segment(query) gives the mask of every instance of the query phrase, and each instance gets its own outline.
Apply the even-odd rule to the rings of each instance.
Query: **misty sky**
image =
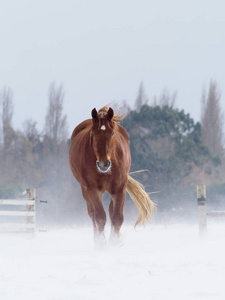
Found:
[[[140,82],[143,81],[150,104],[154,96],[159,96],[166,87],[171,94],[177,90],[177,96],[176,107],[182,108],[196,120],[200,118],[200,100],[203,86],[208,87],[211,78],[216,80],[222,94],[221,100],[225,110],[225,2],[217,0],[211,1],[145,0],[123,0],[117,1],[89,0],[41,0],[37,1],[27,0],[2,0],[0,4],[0,89],[6,86],[13,90],[14,112],[13,124],[17,129],[28,117],[36,120],[40,129],[43,129],[48,100],[48,88],[53,81],[58,85],[63,84],[65,92],[64,111],[67,115],[70,132],[83,119],[89,118],[92,107],[98,109],[112,101],[121,102],[125,99],[129,105],[133,107]]]

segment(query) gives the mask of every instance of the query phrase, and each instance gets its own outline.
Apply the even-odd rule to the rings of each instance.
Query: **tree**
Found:
[[[146,104],[147,104],[148,100],[148,99],[146,95],[144,87],[143,82],[141,82],[139,88],[137,97],[135,103],[135,108],[137,112],[139,112],[142,106]]]
[[[0,140],[1,144],[0,161],[1,175],[2,175],[0,179],[7,182],[7,178],[12,178],[12,172],[14,172],[13,163],[13,155],[15,143],[15,133],[12,124],[13,111],[12,90],[9,88],[4,88],[1,93],[0,96],[1,110],[0,114],[1,118],[0,120],[1,138]]]
[[[65,199],[67,198],[66,194],[68,193],[68,180],[70,173],[68,159],[68,148],[67,137],[68,139],[67,128],[66,115],[63,114],[63,107],[64,93],[62,85],[58,87],[52,84],[49,90],[49,99],[45,122],[45,126],[43,140],[42,162],[41,164],[42,184],[39,193],[45,195],[49,195],[48,208],[50,214],[55,216],[56,220],[60,216],[63,209],[65,209]]]
[[[35,168],[34,166],[35,160],[32,154],[32,143],[28,141],[22,132],[14,130],[12,125],[13,111],[12,90],[9,88],[4,88],[1,94],[2,111],[1,115],[2,133],[2,144],[0,165],[1,168],[0,181],[6,185],[10,186],[15,185],[26,185],[35,181],[31,179],[35,177]]]
[[[80,217],[82,209],[86,212],[85,203],[79,202],[80,191],[69,168],[68,157],[69,145],[67,139],[68,137],[67,132],[66,115],[63,114],[63,102],[64,94],[62,86],[58,87],[51,85],[49,91],[49,101],[47,109],[45,126],[42,135],[37,128],[37,122],[30,119],[26,120],[23,125],[23,131],[15,130],[12,125],[13,113],[13,108],[12,93],[11,89],[4,88],[0,94],[0,192],[0,197],[4,198],[17,196],[21,197],[21,192],[28,187],[37,188],[39,199],[43,199],[48,201],[48,206],[38,208],[41,215],[46,217],[45,221],[51,219],[50,223],[68,222]]]
[[[3,145],[5,150],[9,151],[10,146],[12,142],[13,138],[14,131],[12,126],[13,108],[13,99],[12,101],[13,94],[11,89],[9,88],[4,88],[1,94],[2,110],[1,118],[2,128],[2,135]]]
[[[48,108],[45,120],[45,133],[52,142],[54,146],[67,139],[67,132],[66,115],[63,115],[63,106],[64,94],[63,87],[62,85],[57,88],[53,83],[50,87],[49,92],[49,101]]]
[[[221,108],[220,99],[220,94],[217,85],[215,81],[211,81],[210,84],[207,97],[205,91],[203,91],[202,98],[202,114],[201,118],[202,132],[202,141],[204,145],[208,148],[213,156],[222,158],[224,150],[224,142],[223,129],[224,121],[223,123],[224,116]]]
[[[39,132],[37,128],[37,122],[32,120],[33,119],[27,119],[23,124],[23,130],[24,134],[27,138],[30,143],[31,143],[33,148],[32,152],[41,154],[40,153],[42,150],[41,134]]]
[[[173,108],[174,108],[177,96],[177,92],[174,92],[171,96],[167,89],[164,89],[158,99],[155,95],[153,102],[153,105],[156,106],[158,106],[157,105],[161,107],[166,106]]]
[[[67,150],[66,152],[67,144],[67,130],[66,115],[63,115],[63,105],[64,93],[62,85],[57,88],[53,83],[49,90],[49,100],[45,122],[45,132],[43,140],[43,161],[45,162],[43,165],[44,170],[45,178],[49,180],[50,179],[55,182],[57,187],[57,183],[56,176],[59,181],[59,174],[63,173],[65,163],[68,164],[66,160]]]
[[[123,124],[129,135],[132,160],[131,171],[144,170],[148,169],[148,172],[138,174],[134,176],[139,176],[139,180],[151,191],[160,191],[158,207],[162,209],[180,206],[179,202],[191,199],[190,191],[195,190],[196,181],[213,179],[214,174],[217,174],[217,170],[213,160],[211,159],[207,150],[201,143],[201,127],[200,123],[195,123],[191,117],[182,110],[175,109],[168,106],[154,106],[144,105],[139,112],[133,111],[124,119]],[[177,199],[178,194],[182,195],[182,199]],[[156,199],[157,195],[153,197]],[[210,170],[211,174],[208,174]]]

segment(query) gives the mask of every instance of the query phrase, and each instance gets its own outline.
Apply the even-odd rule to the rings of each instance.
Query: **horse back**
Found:
[[[77,126],[75,128],[72,134],[71,139],[71,143],[75,137],[81,132],[83,132],[81,131],[85,132],[90,129],[92,124],[92,120],[90,119],[88,119],[84,121]]]

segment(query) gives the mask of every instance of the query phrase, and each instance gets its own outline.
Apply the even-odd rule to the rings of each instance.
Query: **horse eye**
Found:
[[[114,134],[114,132],[112,132],[112,137]]]
[[[93,132],[91,136],[94,137],[94,133]]]

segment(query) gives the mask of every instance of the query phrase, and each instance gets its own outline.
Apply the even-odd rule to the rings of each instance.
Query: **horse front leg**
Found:
[[[95,243],[98,244],[104,245],[106,242],[104,232],[104,230],[106,222],[106,214],[103,206],[101,194],[92,190],[88,190],[85,186],[85,188],[82,188],[82,190],[83,196],[86,201],[87,205],[88,213],[91,219],[93,224],[94,234]]]
[[[111,199],[109,208],[109,212],[111,223],[111,228],[110,241],[114,243],[117,243],[120,239],[120,230],[124,220],[124,213],[123,213],[126,195],[126,189],[123,189],[121,192],[111,195]]]

